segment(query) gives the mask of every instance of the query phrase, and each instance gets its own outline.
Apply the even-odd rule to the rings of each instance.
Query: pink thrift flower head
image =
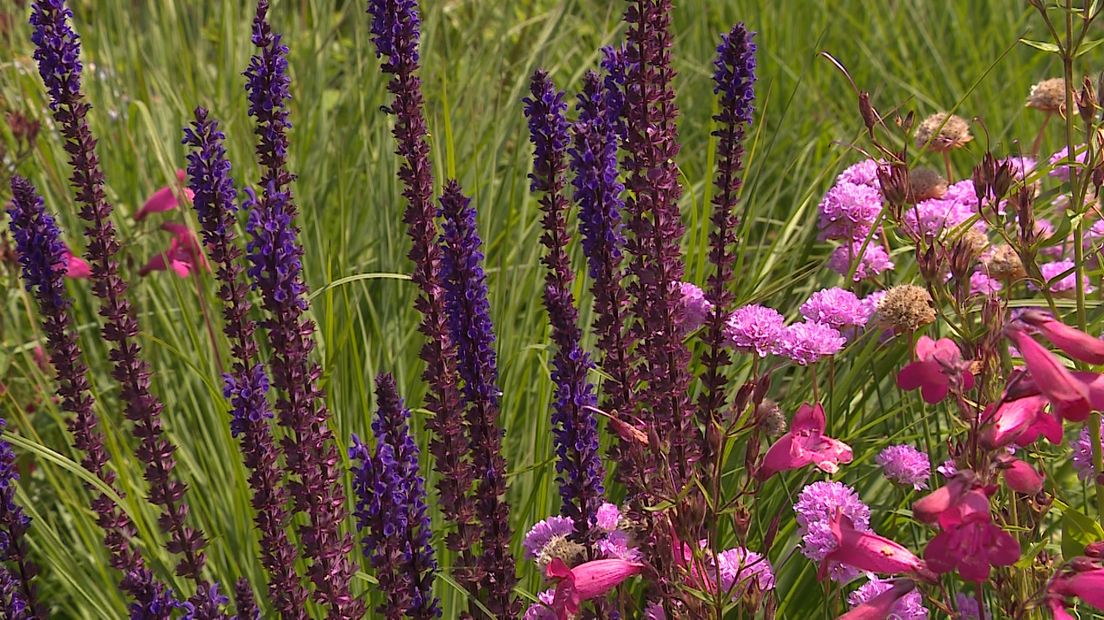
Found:
[[[609,533],[604,537],[597,541],[597,548],[602,557],[609,559],[619,559],[634,562],[639,562],[642,558],[642,554],[633,544],[632,537],[626,531],[616,530]]]
[[[838,330],[846,326],[864,326],[870,316],[865,305],[853,292],[840,288],[829,288],[814,292],[800,308],[801,315],[808,321],[822,323]]]
[[[195,233],[183,225],[169,222],[162,225],[161,229],[173,234],[169,248],[164,252],[153,256],[139,271],[139,275],[145,276],[153,271],[163,271],[169,268],[180,277],[188,277],[198,269],[208,270],[208,266]]]
[[[845,347],[846,341],[839,331],[827,325],[811,321],[788,325],[782,332],[776,344],[774,352],[779,355],[785,357],[798,364],[804,366],[814,363],[825,357],[833,356]]]
[[[990,297],[998,294],[1002,290],[1003,286],[999,281],[992,278],[981,270],[974,272],[970,278],[970,294],[979,296]]]
[[[838,175],[836,180],[836,184],[847,183],[858,185],[865,185],[877,189],[881,188],[878,179],[878,173],[879,163],[873,159],[867,159],[851,165]]]
[[[924,556],[929,568],[938,574],[956,571],[962,579],[977,583],[986,582],[989,578],[991,567],[1012,565],[1019,559],[1021,551],[1019,544],[1013,536],[988,520],[976,519],[939,532],[928,544]]]
[[[956,614],[954,620],[980,620],[980,609],[975,597],[959,591],[955,596],[955,606]]]
[[[657,602],[649,602],[645,608],[642,620],[666,620],[667,618],[666,613],[662,605]]]
[[[729,316],[726,322],[725,333],[726,340],[730,345],[739,350],[756,352],[760,357],[764,357],[775,348],[784,329],[785,318],[775,309],[753,304],[738,308]]]
[[[1025,180],[1035,170],[1037,163],[1034,158],[1025,156],[1013,156],[1006,157],[1004,161],[1011,163],[1011,169],[1014,179],[1021,182]]]
[[[712,311],[713,306],[705,297],[704,292],[697,286],[691,283],[683,282],[678,286],[681,295],[680,316],[682,322],[681,326],[684,332],[691,332],[702,326]]]
[[[971,179],[965,179],[949,186],[944,198],[955,203],[961,207],[976,212],[979,205],[974,183]]]
[[[882,450],[876,458],[876,462],[881,466],[887,479],[900,484],[909,485],[918,490],[927,488],[927,482],[931,473],[931,465],[927,454],[911,446],[902,444],[889,446]]]
[[[1014,324],[1005,329],[1007,336],[1012,340],[1022,356],[1025,364],[1039,390],[1048,398],[1058,416],[1063,419],[1078,422],[1085,420],[1093,408],[1090,399],[1088,387],[1074,376],[1056,357],[1038,343],[1020,327]]]
[[[1051,168],[1049,176],[1059,179],[1063,181],[1068,181],[1070,177],[1070,162],[1068,145],[1055,153],[1049,158],[1049,164]],[[1075,156],[1074,161],[1079,164],[1084,164],[1087,153],[1086,145],[1082,144],[1074,147]]]
[[[789,431],[779,438],[777,442],[769,448],[756,475],[761,480],[765,480],[774,474],[804,467],[811,464],[828,473],[835,473],[841,464],[851,463],[853,457],[852,450],[847,444],[824,435],[826,424],[825,414],[820,404],[810,405],[806,403],[801,405],[792,422]]]
[[[882,197],[880,191],[870,186],[839,182],[828,191],[818,206],[819,214],[820,238],[848,240],[861,239],[867,236],[882,209]]]
[[[836,547],[822,560],[818,575],[822,578],[827,575],[830,563],[835,562],[860,570],[880,574],[897,574],[914,572],[923,568],[923,562],[907,548],[892,540],[865,529],[856,529],[849,519],[838,510],[829,522],[830,530],[836,541]]]
[[[876,239],[872,239],[863,250],[863,240],[861,239],[838,247],[831,253],[827,265],[829,269],[841,275],[846,276],[851,273],[852,264],[856,265],[852,279],[856,282],[875,277],[887,271],[892,270],[895,266],[884,248]]]
[[[578,613],[582,602],[602,596],[611,591],[627,579],[642,572],[644,568],[644,564],[615,559],[602,559],[589,561],[570,569],[561,559],[555,557],[549,565],[546,572],[547,578],[557,580],[553,605],[559,620],[568,620],[575,617]]]
[[[831,531],[830,520],[837,511],[849,518],[856,529],[869,529],[870,509],[861,500],[853,489],[841,483],[832,481],[818,481],[804,487],[800,493],[794,508],[799,534],[802,538],[801,553],[813,562],[820,562],[837,547],[837,542]],[[832,578],[839,582],[848,582],[860,573],[856,569],[835,563],[829,567]]]
[[[884,620],[927,620],[929,611],[922,605],[922,598],[910,580],[889,581],[873,577],[848,596],[848,604],[853,608],[853,612],[860,612],[868,609],[871,615],[862,615],[858,613],[851,618],[880,618]],[[886,599],[874,600],[881,595],[887,595]],[[875,615],[874,611],[882,611],[882,615]]]
[[[617,505],[607,502],[601,504],[596,512],[596,520],[598,529],[608,533],[618,529],[621,518],[621,512]]]
[[[756,552],[750,551],[742,547],[737,547],[718,554],[717,561],[721,582],[721,590],[725,592],[731,592],[734,600],[743,596],[748,589],[749,585],[753,584],[758,592],[764,592],[775,589],[775,579],[772,568],[766,557]]]
[[[179,205],[178,196],[183,194],[190,203],[194,198],[194,194],[191,189],[184,187],[185,170],[176,170],[177,182],[174,186],[162,187],[155,191],[147,200],[143,206],[134,216],[136,221],[140,221],[152,213],[164,212],[176,209]]]
[[[1043,395],[1032,395],[1012,400],[1004,400],[998,404],[989,406],[983,418],[989,422],[980,437],[983,445],[991,450],[1014,443],[1026,447],[1042,436],[1055,444],[1062,443],[1062,428],[1061,421],[1046,412],[1047,400]]]
[[[1026,310],[1019,315],[1019,320],[1035,328],[1052,343],[1071,357],[1078,360],[1092,364],[1104,364],[1104,341],[1058,320],[1050,313],[1037,310]]]
[[[1072,450],[1072,463],[1078,475],[1081,480],[1094,480],[1096,473],[1093,459],[1091,435],[1087,426],[1081,429],[1076,439],[1070,441],[1070,446]]]
[[[92,273],[91,266],[84,260],[74,254],[67,246],[65,249],[66,273],[66,277],[73,279],[86,279],[91,277]]]
[[[934,239],[938,237],[946,230],[952,230],[963,224],[975,214],[972,208],[945,196],[941,199],[931,199],[923,201],[911,207],[906,208],[904,212],[902,226],[905,231],[917,237],[927,239]]]
[[[555,589],[548,589],[538,594],[538,602],[531,604],[523,616],[523,620],[557,620],[557,615],[553,608],[555,593]]]
[[[1047,284],[1048,290],[1053,293],[1068,293],[1076,289],[1076,274],[1074,260],[1060,260],[1040,265],[1039,270]],[[1082,281],[1086,292],[1094,291],[1089,282],[1088,276],[1083,276]],[[1034,290],[1040,290],[1036,282],[1029,282],[1029,286]]]
[[[964,361],[960,350],[953,340],[944,338],[936,340],[922,335],[917,342],[915,351],[917,360],[906,365],[897,376],[897,385],[904,390],[909,391],[919,388],[925,401],[931,404],[939,403],[947,396],[953,386],[956,390],[967,391],[974,387],[974,378],[969,369],[969,363]]]
[[[523,547],[526,559],[534,559],[540,557],[547,548],[558,540],[564,540],[574,532],[574,522],[571,518],[556,516],[552,516],[535,524],[523,538]]]

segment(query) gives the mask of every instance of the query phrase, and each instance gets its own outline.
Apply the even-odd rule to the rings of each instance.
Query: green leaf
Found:
[[[1096,48],[1102,43],[1104,43],[1104,39],[1096,39],[1092,40],[1084,41],[1080,47],[1076,51],[1075,57],[1079,57],[1084,54]]]
[[[1104,539],[1104,529],[1094,520],[1071,507],[1067,507],[1062,516],[1062,534],[1061,547],[1063,556],[1067,559],[1083,554],[1086,545]]]
[[[1020,38],[1019,41],[1023,44],[1045,52],[1058,54],[1060,51],[1057,45],[1053,43],[1042,41],[1037,41],[1024,38]]]

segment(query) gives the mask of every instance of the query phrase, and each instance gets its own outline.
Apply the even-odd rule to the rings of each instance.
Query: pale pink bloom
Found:
[[[839,617],[838,620],[888,620],[898,601],[915,589],[915,583],[910,580],[904,579],[896,582],[884,592],[857,606],[848,612]]]
[[[607,502],[603,502],[596,512],[596,524],[599,529],[607,533],[612,532],[617,529],[621,518],[621,513],[619,508],[614,504]]]
[[[1026,366],[1039,390],[1049,399],[1057,415],[1064,419],[1077,422],[1085,420],[1093,409],[1089,396],[1089,391],[1086,385],[1074,377],[1069,370],[1052,354],[1038,343],[1019,326],[1011,326],[1005,331],[1013,341],[1023,357]]]
[[[92,273],[90,265],[84,260],[75,255],[67,246],[65,250],[66,272],[66,277],[74,279],[85,279],[91,277]]]
[[[1039,330],[1042,335],[1072,358],[1092,364],[1104,364],[1104,341],[1058,320],[1048,313],[1036,310],[1027,310],[1020,315],[1019,320],[1024,322]]]
[[[162,225],[163,230],[173,233],[169,248],[165,252],[157,254],[150,258],[146,265],[140,269],[139,274],[144,276],[153,271],[162,271],[171,268],[179,277],[187,277],[198,269],[208,269],[207,263],[194,232],[182,225],[169,222]]]
[[[936,404],[946,397],[952,386],[965,392],[973,388],[974,378],[968,369],[969,363],[964,361],[960,350],[953,340],[944,338],[937,341],[922,335],[916,345],[917,360],[906,365],[897,376],[897,383],[900,388],[907,391],[920,388],[924,400],[930,404]]]
[[[557,581],[553,606],[559,620],[568,620],[578,614],[582,602],[605,595],[627,579],[643,571],[645,565],[618,559],[602,559],[589,561],[570,569],[560,558],[554,558],[548,566],[546,576]]]
[[[157,189],[147,200],[134,217],[136,221],[140,221],[151,213],[164,212],[176,209],[179,205],[178,197],[182,191],[189,203],[195,198],[192,190],[183,186],[185,175],[185,170],[177,170],[176,175],[178,182],[176,187],[167,186]]]
[[[938,574],[946,573],[957,570],[962,579],[978,583],[987,581],[992,566],[1010,566],[1019,559],[1021,550],[1016,539],[998,526],[985,519],[967,522],[941,532],[932,539],[925,550],[925,559],[929,567]]]
[[[1061,421],[1046,412],[1047,398],[1041,395],[1033,395],[1013,400],[1002,401],[999,405],[990,405],[987,409],[984,419],[991,423],[981,433],[981,441],[986,447],[993,449],[1013,443],[1024,446],[1034,442],[1041,436],[1045,437],[1052,443],[1057,444],[1062,442],[1062,428]]]
[[[801,405],[793,420],[789,431],[768,449],[757,475],[760,480],[765,480],[776,473],[796,469],[813,464],[823,471],[830,473],[838,471],[839,465],[851,462],[853,457],[852,450],[847,444],[824,435],[826,424],[825,414],[820,404],[812,405],[806,404]]]
[[[837,547],[824,558],[818,572],[819,577],[823,579],[832,561],[851,566],[859,570],[882,574],[897,574],[917,571],[923,567],[923,561],[909,550],[898,543],[869,531],[861,531],[855,528],[849,518],[838,511],[830,522],[832,534],[837,542]]]

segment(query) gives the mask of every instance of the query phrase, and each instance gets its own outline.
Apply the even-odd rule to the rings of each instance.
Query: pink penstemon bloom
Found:
[[[939,575],[956,570],[962,579],[978,583],[987,582],[992,566],[1009,566],[1019,559],[1021,550],[1018,541],[1010,534],[990,521],[987,512],[984,516],[975,515],[972,519],[944,530],[935,536],[927,545],[924,556],[928,566]]]
[[[66,270],[66,277],[73,279],[86,279],[92,276],[91,266],[85,260],[75,255],[67,246],[65,250]]]
[[[1099,609],[1104,609],[1104,568],[1092,568],[1088,570],[1075,571],[1071,574],[1058,576],[1052,581],[1049,590],[1052,594],[1058,597],[1075,597]]]
[[[1019,459],[1005,455],[1000,461],[999,466],[1003,473],[1004,479],[1009,488],[1017,492],[1032,495],[1039,493],[1043,487],[1043,477],[1029,464]]]
[[[603,559],[586,562],[570,569],[560,558],[556,558],[548,565],[546,576],[557,581],[554,600],[552,606],[557,615],[558,620],[569,620],[577,615],[582,602],[605,595],[627,579],[642,572],[644,568],[644,564],[617,559]]]
[[[136,221],[141,221],[151,213],[164,212],[176,209],[179,205],[178,195],[183,194],[190,203],[194,198],[194,192],[189,188],[183,187],[185,176],[185,170],[176,170],[177,183],[173,186],[165,186],[158,189],[150,196],[134,217]]]
[[[813,464],[823,471],[831,473],[838,471],[839,465],[851,462],[853,457],[852,450],[848,445],[838,440],[825,436],[826,422],[825,414],[821,405],[802,404],[795,415],[789,431],[768,449],[761,466],[756,475],[761,480],[765,480],[776,473],[796,469]]]
[[[1062,421],[1046,412],[1048,401],[1044,395],[1036,394],[1012,400],[1005,400],[988,408],[984,418],[989,425],[982,431],[981,440],[988,449],[995,449],[1013,443],[1023,446],[1031,444],[1041,436],[1054,444],[1062,443]]]
[[[207,263],[194,232],[182,225],[169,222],[162,225],[162,229],[173,234],[169,247],[165,252],[157,254],[150,258],[146,265],[140,269],[139,274],[144,276],[153,271],[159,271],[171,269],[180,277],[187,277],[197,269],[208,269]]]
[[[854,528],[850,519],[837,510],[830,522],[831,531],[837,543],[836,549],[831,551],[822,561],[817,575],[822,579],[826,576],[830,563],[836,562],[850,566],[859,570],[882,574],[897,574],[914,572],[923,568],[923,561],[904,546],[892,540],[868,531],[861,531]]]
[[[1036,341],[1019,325],[1010,325],[1005,331],[1013,341],[1023,357],[1026,366],[1040,392],[1048,398],[1058,416],[1064,419],[1077,422],[1084,421],[1094,408],[1090,400],[1089,390],[1085,383],[1077,378],[1051,353]]]
[[[1035,328],[1052,343],[1071,357],[1078,360],[1092,364],[1104,364],[1104,341],[1058,320],[1051,314],[1036,310],[1028,310],[1019,315],[1019,320]]]
[[[915,583],[907,579],[903,579],[896,582],[886,591],[857,606],[841,616],[836,620],[885,620],[889,617],[898,601],[915,589]]]
[[[970,363],[965,361],[957,345],[951,340],[946,338],[934,340],[926,336],[920,336],[915,349],[917,360],[906,365],[899,373],[897,379],[898,386],[904,390],[920,389],[923,399],[931,405],[942,401],[953,387],[962,391],[968,391],[974,387],[974,378],[968,368]]]
[[[956,526],[966,520],[971,519],[977,514],[988,515],[988,496],[980,484],[975,473],[969,470],[965,470],[956,474],[943,486],[917,501],[913,505],[913,515],[920,523],[937,524],[944,529]]]

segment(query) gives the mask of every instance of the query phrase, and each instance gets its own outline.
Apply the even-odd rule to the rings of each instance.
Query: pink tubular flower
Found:
[[[1013,443],[1023,446],[1029,445],[1042,436],[1055,444],[1061,443],[1063,435],[1061,421],[1045,412],[1048,401],[1046,397],[1041,395],[1033,395],[989,406],[984,417],[990,424],[983,431],[980,438],[983,444],[990,450]]]
[[[923,568],[923,561],[904,546],[894,541],[869,531],[860,531],[853,526],[851,520],[837,511],[830,523],[832,533],[837,542],[836,548],[825,557],[821,564],[818,576],[823,579],[831,562],[836,562],[850,566],[860,570],[881,574],[896,574],[913,572]]]
[[[1084,571],[1080,571],[1067,575],[1056,577],[1050,587],[1050,592],[1063,597],[1076,597],[1089,604],[1099,609],[1104,609],[1104,567]]]
[[[164,212],[176,209],[179,205],[178,192],[182,191],[188,202],[194,200],[194,194],[192,190],[183,186],[185,178],[185,170],[177,170],[176,175],[178,180],[177,187],[166,186],[158,189],[149,197],[143,206],[134,216],[136,221],[140,221],[151,213]]]
[[[67,246],[65,250],[66,270],[66,277],[73,279],[86,279],[92,276],[92,272],[90,265],[81,258],[76,256]]]
[[[138,273],[143,276],[153,271],[162,271],[170,268],[180,277],[187,277],[198,269],[208,269],[207,263],[194,232],[182,225],[170,222],[162,225],[163,230],[170,232],[174,235],[170,243],[170,247],[165,252],[154,255]]]
[[[830,473],[838,471],[839,464],[851,463],[853,456],[851,448],[845,443],[825,436],[826,420],[822,406],[818,404],[812,406],[806,403],[801,406],[795,415],[789,431],[768,449],[757,475],[760,480],[765,480],[776,473],[796,469],[813,464],[823,471]]]
[[[1052,343],[1071,357],[1078,360],[1092,364],[1104,364],[1104,341],[1058,320],[1051,314],[1036,310],[1026,310],[1019,316],[1019,320],[1035,328]]]
[[[645,565],[617,559],[603,559],[586,562],[570,569],[560,558],[555,558],[549,565],[546,573],[548,578],[557,580],[553,606],[559,620],[568,620],[578,614],[581,602],[605,595],[627,579],[642,572]]]
[[[1077,422],[1085,420],[1093,408],[1089,398],[1089,390],[1085,383],[1075,378],[1067,368],[1052,354],[1038,343],[1020,327],[1014,325],[1005,330],[1020,352],[1036,386],[1050,401],[1057,415],[1064,419]]]
[[[1021,551],[1019,544],[1015,538],[987,519],[977,519],[942,531],[929,542],[924,555],[929,568],[938,574],[947,573],[956,570],[962,579],[979,583],[987,581],[992,566],[1009,566],[1019,559]]]
[[[943,486],[917,501],[913,505],[913,515],[920,523],[937,524],[944,529],[954,527],[965,521],[979,518],[988,519],[988,496],[980,487],[976,475],[971,470],[965,470],[956,474]]]
[[[902,389],[908,391],[920,388],[922,397],[931,405],[940,402],[947,396],[952,386],[966,392],[974,387],[974,378],[968,369],[969,363],[963,360],[961,352],[953,340],[945,338],[936,341],[926,336],[921,336],[916,345],[917,361],[907,364],[897,376],[897,384]]]
[[[1009,456],[1001,459],[1001,466],[1006,484],[1013,490],[1017,492],[1032,495],[1039,493],[1043,487],[1043,477],[1031,466],[1022,460]]]
[[[913,596],[916,584],[910,580],[904,579],[892,583],[872,580],[850,596],[848,601],[854,606],[852,610],[841,616],[837,620],[885,620],[889,619],[912,620],[927,619],[928,611],[920,605],[921,596]],[[878,592],[867,598],[859,594],[865,589]],[[913,600],[905,599],[909,595]]]

